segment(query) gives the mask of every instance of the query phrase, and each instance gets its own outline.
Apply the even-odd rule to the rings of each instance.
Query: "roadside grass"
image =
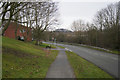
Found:
[[[99,50],[99,51],[103,51],[103,52],[112,53],[112,54],[117,54],[117,55],[120,55],[120,51],[110,50],[110,51],[107,51],[102,49],[95,48],[90,46],[82,46],[82,47],[85,47],[85,48],[90,48],[90,49]],[[80,45],[81,46],[81,45]]]
[[[45,47],[50,45],[52,49],[53,48],[55,48],[57,47],[51,44],[43,43],[40,45],[40,46],[44,48],[47,48]]]
[[[39,45],[41,46],[39,47],[47,48],[45,47],[50,45],[52,49],[53,48],[56,48],[56,46],[51,44],[43,43]],[[32,41],[33,44],[35,44],[35,41]]]
[[[66,47],[61,46],[57,46],[63,49]]]
[[[45,78],[47,72],[49,67],[50,67],[51,64],[55,59],[58,53],[58,51],[54,50],[44,50],[42,47],[33,45],[33,44],[20,41],[4,37],[2,37],[2,42],[3,40],[2,47],[2,77],[5,78]]]
[[[105,52],[115,54],[120,55],[120,51],[114,50],[110,50],[108,51],[103,49],[99,49],[94,47],[92,47],[88,45],[83,46],[83,45],[75,43],[70,43],[64,42],[60,42],[58,43],[71,45],[79,46],[92,49]]]
[[[72,52],[66,51],[67,56],[70,63],[74,71],[76,78],[109,78],[113,80],[115,79],[107,73],[102,70],[93,64],[84,59],[76,54]]]

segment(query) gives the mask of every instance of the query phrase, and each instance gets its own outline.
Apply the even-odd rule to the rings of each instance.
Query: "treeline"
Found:
[[[14,22],[17,24],[15,25],[20,24],[21,24],[27,27],[32,29],[32,36],[30,37],[33,37],[35,41],[36,39],[36,44],[39,44],[41,39],[42,33],[50,27],[55,24],[57,24],[57,10],[58,12],[57,3],[55,2],[50,1],[52,0],[48,1],[38,2],[38,0],[34,0],[34,2],[16,2],[18,1],[14,2],[0,2],[0,25],[1,23],[0,27],[2,27],[2,34],[3,36],[5,32],[9,26],[10,22]],[[19,26],[16,26],[15,32],[15,36],[17,34],[17,30]],[[27,34],[29,34],[29,31],[27,31]]]
[[[72,23],[71,28],[73,30],[72,34],[70,33],[60,33],[60,34],[56,36],[58,42],[59,41],[73,43],[85,44],[88,45],[100,47],[110,49],[116,50],[120,50],[120,2],[117,2],[119,3],[109,5],[105,8],[97,12],[97,13],[93,21],[93,23],[89,24],[91,23],[85,23],[85,22],[81,20],[77,20]],[[62,38],[57,38],[57,37],[61,37]],[[72,36],[69,36],[70,35]]]

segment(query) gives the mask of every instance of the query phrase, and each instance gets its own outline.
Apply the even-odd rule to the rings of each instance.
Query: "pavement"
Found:
[[[52,63],[47,73],[46,78],[73,78],[74,80],[75,76],[72,68],[70,65],[70,64],[67,59],[67,56],[64,49],[57,49],[60,51],[54,62]]]
[[[120,75],[118,75],[118,69],[119,71],[118,67],[119,68],[118,66],[120,66],[120,60],[117,58],[120,57],[120,56],[119,56],[115,54],[107,53],[105,52],[92,49],[79,46],[69,45],[63,44],[59,44],[57,42],[56,46],[57,45],[66,47],[69,51],[70,50],[74,52],[83,58],[91,62],[97,66],[102,69],[106,72],[113,76],[114,77],[118,78]],[[47,42],[50,44],[52,43]]]

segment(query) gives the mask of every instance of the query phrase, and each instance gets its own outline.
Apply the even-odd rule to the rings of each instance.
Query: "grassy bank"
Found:
[[[63,49],[66,47],[61,46],[57,46]]]
[[[27,42],[27,43],[20,41],[3,37],[2,40],[3,41],[2,46],[3,46],[2,53],[3,53],[2,57],[3,57],[2,61],[3,61],[2,65],[3,69],[3,73],[2,74],[3,78],[45,78],[47,72],[50,65],[55,59],[57,55],[58,51],[52,51],[44,50],[42,47],[33,45],[33,44]]]
[[[50,44],[51,48],[56,48],[56,46],[52,44],[43,43],[39,45],[40,47],[45,48],[47,47],[45,46],[49,46]],[[34,44],[37,42],[33,41],[30,43]]]
[[[57,47],[51,44],[42,43],[40,46],[40,47],[47,48],[45,47],[50,45],[52,49],[53,48],[55,48]]]
[[[66,51],[68,59],[75,73],[76,78],[112,78],[112,76],[111,76],[99,68],[93,64],[82,58],[76,54],[72,52]]]

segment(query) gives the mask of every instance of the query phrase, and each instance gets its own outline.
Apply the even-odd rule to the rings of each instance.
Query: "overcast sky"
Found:
[[[59,3],[59,11],[60,17],[59,15],[60,23],[59,28],[71,29],[70,28],[70,26],[74,20],[82,19],[83,20],[86,22],[92,22],[92,20],[97,12],[98,11],[103,8],[107,7],[108,4],[114,3],[120,1],[118,0],[63,0],[65,1],[61,0],[57,0]]]

